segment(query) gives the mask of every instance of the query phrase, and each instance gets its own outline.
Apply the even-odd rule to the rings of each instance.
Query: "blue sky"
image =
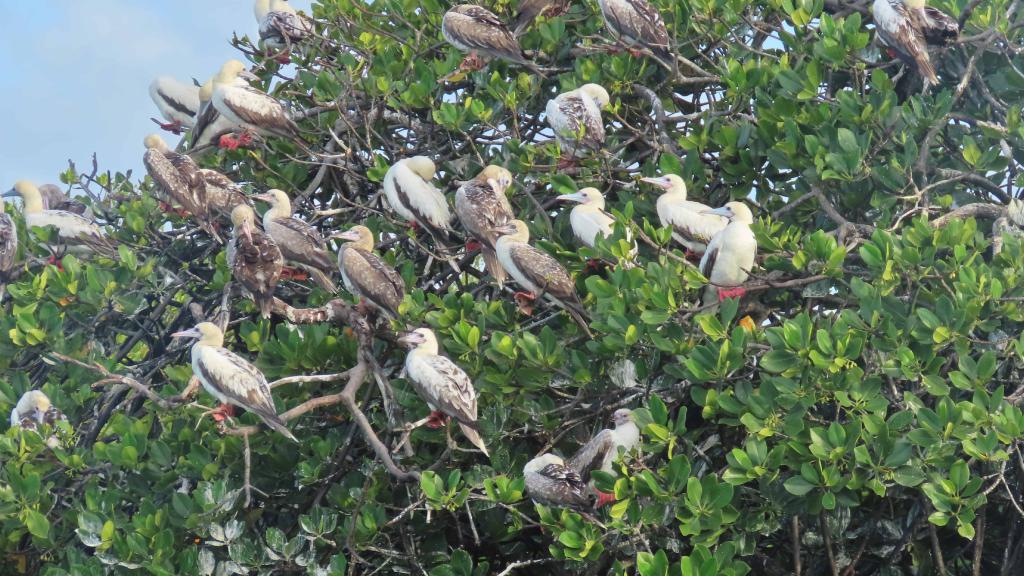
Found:
[[[18,179],[30,179],[40,183],[58,181],[58,174],[67,168],[67,159],[74,160],[80,170],[89,167],[92,153],[96,151],[101,170],[124,171],[132,168],[134,180],[142,176],[143,137],[158,129],[149,118],[159,116],[148,95],[148,84],[157,75],[170,75],[186,81],[209,78],[224,61],[239,54],[228,44],[233,32],[255,36],[257,27],[249,0],[0,0],[0,20],[6,28],[0,39],[0,107],[7,112],[0,138],[0,190],[6,190]],[[292,0],[294,7],[310,12],[310,0]]]

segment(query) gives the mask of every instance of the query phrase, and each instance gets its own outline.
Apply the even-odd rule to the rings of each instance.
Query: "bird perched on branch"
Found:
[[[415,227],[421,227],[436,239],[447,238],[451,229],[452,215],[445,197],[431,182],[436,172],[435,164],[431,159],[424,156],[415,156],[397,161],[389,169],[383,178],[383,188],[389,204],[396,213]]]
[[[283,255],[273,239],[255,226],[255,214],[252,208],[244,204],[235,207],[231,214],[233,228],[231,241],[228,247],[227,262],[234,278],[249,292],[259,308],[263,318],[269,318],[273,307],[274,291],[280,279],[284,263]]]
[[[442,21],[442,33],[447,42],[458,49],[469,54],[460,66],[461,70],[474,70],[482,68],[485,62],[480,56],[503,59],[524,66],[534,73],[544,77],[543,73],[524,52],[515,36],[508,29],[499,17],[490,11],[480,6],[469,4],[454,6],[446,12]]]
[[[505,168],[490,164],[471,180],[464,182],[458,189],[455,196],[455,212],[466,231],[480,244],[480,248],[487,270],[501,288],[507,275],[495,252],[495,245],[501,233],[497,229],[508,225],[515,217],[505,191],[511,186],[513,179],[512,174]],[[472,249],[467,245],[467,251]]]
[[[938,84],[938,78],[928,52],[928,45],[947,45],[955,41],[959,34],[959,22],[937,9],[926,6],[926,0],[875,0],[872,7],[872,12],[878,36],[900,60],[917,70],[924,80],[925,86]]]
[[[265,230],[277,245],[286,261],[294,262],[308,270],[317,284],[326,291],[333,293],[338,291],[330,276],[335,267],[333,259],[327,248],[325,240],[317,229],[305,222],[293,216],[290,199],[286,193],[277,189],[273,189],[252,198],[270,203],[271,208],[264,213],[263,224]]]
[[[687,187],[682,178],[673,174],[660,177],[644,177],[640,180],[666,190],[658,199],[656,205],[661,226],[672,228],[672,238],[688,249],[693,254],[703,254],[714,235],[723,230],[729,222],[726,218],[709,213],[711,207],[701,203],[687,200]]]
[[[608,92],[600,85],[591,83],[561,94],[548,101],[546,108],[546,117],[564,154],[571,159],[562,161],[558,167],[563,168],[573,165],[575,158],[582,158],[602,149],[605,142],[605,130],[600,111],[609,105],[610,99]]]
[[[149,93],[166,123],[153,119],[162,129],[180,135],[185,129],[193,126],[200,107],[199,88],[192,84],[188,84],[171,77],[163,76],[154,79],[149,86]]]
[[[586,320],[584,309],[577,293],[573,279],[565,268],[555,259],[547,253],[528,244],[529,240],[529,230],[525,222],[514,219],[510,224],[498,230],[505,235],[498,238],[496,245],[497,256],[503,267],[525,291],[516,293],[517,302],[524,308],[523,301],[531,302],[541,295],[565,310],[589,337],[593,337]]]
[[[80,253],[93,253],[115,259],[118,258],[117,242],[109,238],[100,227],[81,215],[61,210],[47,210],[43,208],[42,196],[38,188],[31,182],[23,180],[17,182],[12,190],[5,193],[3,197],[21,196],[23,203],[23,213],[27,228],[52,226],[56,229],[59,239],[69,250]],[[51,262],[60,265],[55,257]]]
[[[576,471],[569,467],[561,457],[549,453],[545,453],[527,462],[523,469],[526,491],[534,501],[542,505],[566,508],[583,511],[591,507],[591,501],[587,494],[587,484]]]
[[[359,297],[374,308],[383,312],[393,319],[399,317],[399,307],[405,295],[405,283],[401,276],[389,265],[373,252],[374,244],[373,234],[366,226],[358,225],[345,232],[331,236],[348,242],[341,246],[338,255],[338,264],[344,284],[349,292]]]
[[[44,184],[37,186],[42,196],[44,209],[51,210],[60,210],[73,213],[78,214],[95,223],[95,216],[91,209],[84,203],[71,197],[67,194],[58,186],[54,184]]]
[[[648,48],[663,64],[674,68],[675,60],[669,35],[660,13],[646,0],[598,0],[606,26],[626,47],[637,46]]]
[[[591,248],[596,248],[598,235],[609,239],[613,236],[615,220],[610,214],[605,211],[605,200],[600,191],[595,188],[589,187],[574,193],[557,196],[558,200],[579,203],[570,211],[570,223],[574,234],[581,243]],[[627,227],[626,238],[634,244],[629,255],[631,259],[624,262],[624,267],[632,267],[637,250],[636,245]]]
[[[223,174],[213,169],[202,168],[199,171],[205,184],[206,197],[208,209],[211,216],[215,213],[229,219],[234,207],[245,204],[251,207],[252,203],[239,185]]]
[[[253,136],[245,134],[238,138],[234,138],[231,134],[242,131],[242,127],[229,120],[219,112],[212,102],[214,81],[213,77],[200,87],[199,92],[200,106],[191,131],[189,135],[189,147],[190,153],[198,148],[216,146],[234,150],[240,146],[251,144]],[[247,83],[238,79],[238,84],[243,86]]]
[[[311,19],[299,13],[285,0],[255,0],[254,7],[254,14],[259,27],[259,35],[265,46],[273,50],[277,51],[290,49],[293,44],[303,41],[313,32],[313,23]],[[282,57],[281,63],[288,63],[286,55]]]
[[[629,452],[640,445],[640,432],[633,419],[632,411],[628,409],[619,409],[614,412],[612,418],[615,428],[602,430],[576,452],[569,460],[567,465],[580,474],[581,479],[585,482],[590,482],[592,470],[600,470],[610,474],[614,473],[613,464],[619,455],[620,451]],[[597,507],[602,506],[615,500],[614,495],[595,490],[598,496]]]
[[[742,285],[747,280],[755,262],[757,247],[756,239],[750,226],[753,222],[753,216],[750,210],[743,202],[733,201],[722,207],[704,213],[725,217],[729,222],[725,228],[713,237],[699,264],[700,272],[710,281],[705,291],[704,300],[705,305],[714,303],[716,295],[719,302],[726,298],[741,297],[746,293]]]
[[[269,136],[275,136],[292,139],[299,139],[299,128],[277,100],[266,93],[248,84],[250,80],[260,80],[257,76],[247,71],[244,64],[237,60],[228,60],[213,79],[212,102],[218,112],[231,122],[247,130]],[[245,145],[241,138],[238,144]]]
[[[399,341],[408,345],[412,348],[406,357],[405,364],[406,373],[420,397],[424,399],[433,412],[427,426],[439,427],[441,419],[447,416],[455,419],[466,437],[489,458],[489,453],[485,444],[478,431],[476,391],[468,375],[458,366],[447,357],[439,355],[439,346],[434,332],[427,328],[419,328],[401,337]]]
[[[46,394],[39,390],[31,390],[24,393],[18,401],[10,416],[10,426],[38,432],[40,424],[52,428],[56,427],[59,421],[68,421],[64,413],[54,406]],[[56,435],[51,435],[45,442],[49,447],[54,448],[59,444],[59,439]]]
[[[222,241],[210,221],[209,207],[206,196],[206,183],[200,168],[190,156],[172,151],[159,134],[150,134],[144,140],[146,151],[143,159],[147,172],[163,193],[169,204],[174,202],[195,219],[202,229],[218,242]]]
[[[237,406],[255,414],[268,426],[291,440],[298,442],[277,413],[269,385],[264,375],[249,362],[223,347],[223,333],[217,325],[209,322],[203,322],[188,330],[171,334],[175,338],[188,338],[198,340],[192,345],[191,352],[193,372],[205,389],[222,404],[210,414],[219,422],[234,414],[232,406]]]

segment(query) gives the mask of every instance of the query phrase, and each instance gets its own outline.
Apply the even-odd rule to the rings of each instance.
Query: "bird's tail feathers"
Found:
[[[490,458],[489,453],[485,444],[479,433],[476,430],[464,423],[458,422],[463,433],[470,442],[484,453],[484,455]]]
[[[504,282],[507,277],[507,275],[496,254],[492,249],[484,246],[481,251],[487,270],[495,280],[499,288],[503,288]]]

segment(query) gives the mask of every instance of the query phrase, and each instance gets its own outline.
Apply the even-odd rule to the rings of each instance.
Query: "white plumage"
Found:
[[[403,218],[424,228],[433,235],[446,236],[451,229],[452,214],[446,198],[431,182],[436,170],[432,160],[422,155],[400,160],[391,166],[385,175],[382,185],[390,207]]]
[[[747,280],[755,262],[757,250],[757,243],[750,226],[753,222],[753,216],[749,208],[742,202],[734,201],[711,212],[729,218],[729,224],[713,238],[700,262],[700,271],[711,282],[705,291],[704,304],[712,304],[717,296],[734,295],[732,288],[740,287]]]
[[[712,209],[704,204],[687,200],[687,188],[685,182],[678,175],[671,174],[658,178],[645,178],[641,180],[667,190],[657,200],[657,210],[662,227],[671,227],[673,238],[688,249],[698,254],[705,252],[708,244],[715,235],[726,227],[728,220],[720,216],[707,213]]]
[[[192,127],[200,107],[199,88],[191,84],[184,83],[172,77],[162,76],[154,79],[149,86],[150,96],[160,112],[162,117],[171,123],[167,129]]]
[[[4,198],[19,195],[23,201],[23,213],[27,227],[44,227],[51,226],[55,228],[61,241],[67,244],[69,249],[79,252],[95,252],[111,257],[117,257],[116,243],[109,239],[100,227],[81,215],[61,210],[44,210],[41,193],[33,183],[24,180],[16,183],[14,189],[4,194]]]
[[[615,220],[610,214],[605,211],[605,200],[600,191],[594,188],[584,188],[575,193],[558,196],[556,199],[580,203],[570,211],[570,223],[574,234],[579,241],[585,245],[592,248],[596,247],[598,235],[609,238],[613,235]],[[633,247],[630,253],[630,258],[635,257],[637,250],[635,242],[633,242]],[[627,227],[626,239],[632,241],[632,235]]]
[[[247,80],[258,78],[246,70],[244,64],[237,60],[229,60],[214,78],[213,85],[212,102],[218,112],[231,122],[249,130],[266,135],[273,135],[290,138],[298,137],[298,128],[277,100],[265,93],[247,84]]]

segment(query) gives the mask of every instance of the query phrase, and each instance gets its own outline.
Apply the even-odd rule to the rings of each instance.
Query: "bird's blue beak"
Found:
[[[12,188],[8,191],[4,193],[3,193],[2,197],[5,198],[17,197],[19,195],[16,190]]]
[[[560,195],[556,197],[556,200],[564,201],[568,201],[582,203],[587,201],[586,197],[582,193],[576,192],[578,193],[566,194]]]
[[[721,207],[715,209],[703,211],[702,214],[711,215],[716,215],[721,216],[727,218],[732,218],[733,214],[730,208],[725,207]]]
[[[201,333],[199,332],[198,328],[193,327],[191,329],[174,333],[172,334],[172,338],[193,338],[197,339],[201,337]]]

